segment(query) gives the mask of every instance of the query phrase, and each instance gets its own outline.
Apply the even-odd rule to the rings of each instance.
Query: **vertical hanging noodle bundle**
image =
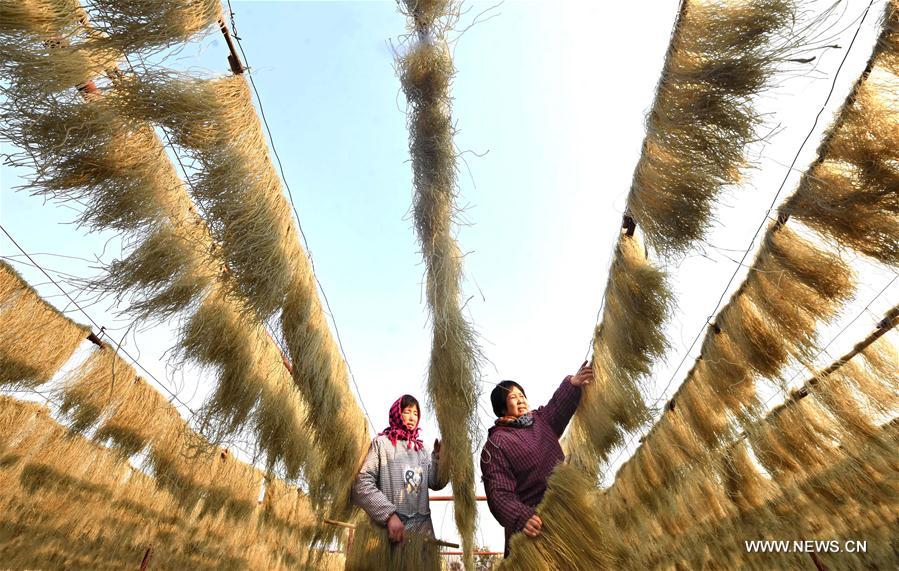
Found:
[[[680,9],[654,102],[647,121],[647,132],[627,203],[627,211],[644,233],[646,242],[659,252],[670,254],[682,253],[706,233],[712,218],[712,205],[724,187],[738,183],[747,145],[756,137],[755,129],[760,120],[759,113],[751,104],[752,98],[767,87],[780,59],[789,48],[784,35],[796,19],[796,7],[790,0],[744,0],[732,2],[682,0]]]
[[[622,442],[622,430],[634,430],[649,420],[649,412],[640,394],[639,381],[650,373],[652,360],[662,355],[668,346],[661,327],[672,310],[672,301],[664,273],[649,263],[644,250],[637,237],[622,233],[615,251],[605,294],[606,300],[601,321],[594,334],[593,348],[594,386],[585,391],[575,418],[575,424],[583,429],[584,436],[600,460],[604,460],[609,451]],[[583,467],[595,472],[595,461]]]
[[[136,380],[136,372],[107,346],[92,351],[86,360],[78,367],[67,375],[59,392],[61,397],[60,414],[72,421],[70,427],[77,432],[83,432],[95,426],[103,415],[123,399]]]
[[[114,67],[120,53],[111,47],[98,45],[89,38],[79,22],[87,17],[78,0],[17,0],[3,3],[0,9],[0,71],[10,86],[1,88],[7,98],[22,99],[87,85],[93,78]]]
[[[346,571],[376,571],[380,570],[403,571],[414,571],[430,569],[440,569],[440,557],[437,545],[427,540],[420,534],[405,533],[402,549],[398,549],[389,542],[386,528],[374,524],[367,518],[359,520],[355,528],[353,544],[347,556]]]
[[[450,476],[454,499],[454,517],[463,542],[465,569],[473,569],[474,530],[476,515],[473,440],[477,432],[475,412],[478,395],[478,349],[473,328],[463,315],[461,303],[462,255],[452,233],[456,191],[456,167],[449,87],[455,70],[445,34],[457,9],[456,3],[444,1],[410,1],[401,5],[418,39],[398,61],[398,71],[407,102],[414,189],[413,202],[414,222],[426,267],[426,296],[433,325],[433,335],[427,387],[444,442],[440,468]]]
[[[899,194],[895,191],[899,180],[899,154],[896,143],[899,138],[899,20],[899,2],[891,0],[887,4],[882,31],[866,69],[843,106],[820,148],[817,160],[802,178],[797,191],[779,210],[781,219],[794,218],[813,228],[838,244],[851,248],[887,264],[899,265]]]
[[[203,220],[197,214],[151,125],[131,119],[117,108],[115,97],[92,97],[89,102],[67,103],[58,97],[40,97],[17,103],[4,126],[4,134],[28,151],[41,164],[33,188],[60,200],[75,200],[89,204],[79,221],[95,229],[125,230],[135,255],[112,265],[110,280],[104,285],[122,296],[129,294],[139,297],[132,306],[137,317],[169,318],[176,312],[194,310],[207,298],[224,299],[229,314],[247,314],[241,302],[220,293],[229,290],[227,274]],[[212,363],[222,370],[255,370],[252,381],[267,383],[255,408],[251,429],[256,431],[272,466],[283,463],[292,477],[298,476],[310,452],[305,406],[295,391],[276,374],[269,375],[270,362],[257,362],[256,346],[279,367],[282,361],[270,339],[262,332],[259,322],[246,323],[249,351],[216,355],[228,363]],[[214,405],[234,403],[243,404],[240,393],[219,398]],[[207,413],[207,427],[222,433],[222,423]],[[244,412],[240,410],[226,414],[226,421]],[[199,361],[202,355],[186,355]],[[233,362],[240,356],[245,362]]]
[[[95,17],[94,24],[103,37],[97,42],[124,53],[160,50],[189,41],[223,18],[220,0],[87,0],[88,11]]]
[[[309,403],[310,418],[319,433],[328,477],[309,483],[318,490],[314,496],[329,496],[343,503],[354,475],[350,467],[355,466],[365,444],[366,434],[362,412],[351,392],[347,368],[327,324],[309,259],[302,249],[281,184],[268,155],[266,142],[245,78],[238,76],[207,80],[160,72],[122,83],[121,104],[126,113],[164,125],[172,134],[174,141],[196,160],[199,169],[191,184],[194,196],[209,218],[211,230],[229,267],[230,285],[249,303],[248,308],[263,320],[280,311],[283,340],[292,364],[294,381]]]
[[[37,294],[7,263],[0,261],[0,386],[14,385],[36,387],[48,381],[69,358],[78,346],[89,334],[89,329],[70,320],[40,298]]]

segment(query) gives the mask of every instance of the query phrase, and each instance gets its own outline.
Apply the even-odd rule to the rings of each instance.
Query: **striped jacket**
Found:
[[[439,490],[446,486],[447,482],[439,480],[436,455],[428,452],[426,447],[419,451],[407,448],[407,441],[398,440],[395,447],[386,436],[378,436],[373,439],[361,469],[352,488],[352,500],[363,509],[376,524],[385,525],[388,518],[395,512],[410,527],[409,523],[422,523],[424,528],[430,528],[430,516],[428,489]]]

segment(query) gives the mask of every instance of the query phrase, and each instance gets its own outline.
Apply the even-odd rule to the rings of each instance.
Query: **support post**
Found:
[[[821,562],[816,553],[811,552],[809,555],[815,565],[817,571],[828,571],[828,568]]]
[[[153,549],[152,544],[146,551],[140,565],[140,571],[146,571],[149,567],[150,560],[152,559]]]

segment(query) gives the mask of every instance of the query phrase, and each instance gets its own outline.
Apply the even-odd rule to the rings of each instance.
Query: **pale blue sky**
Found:
[[[643,135],[643,118],[652,100],[677,5],[676,0],[619,3],[508,1],[485,15],[455,43],[454,113],[458,129],[460,205],[467,207],[458,238],[465,257],[467,309],[481,336],[485,354],[483,410],[489,411],[488,389],[498,380],[512,377],[526,386],[533,405],[543,404],[564,375],[574,371],[585,356],[606,278],[607,265]],[[406,23],[391,1],[343,2],[244,2],[233,2],[237,22],[311,250],[365,404],[379,430],[384,427],[388,405],[403,391],[422,397],[431,336],[422,291],[423,271],[408,213],[412,193],[403,97],[392,67]],[[762,101],[773,126],[783,127],[767,145],[752,149],[758,167],[744,187],[728,194],[708,242],[720,248],[744,250],[826,95],[842,50],[825,52],[817,75],[790,78]],[[12,190],[27,173],[4,166],[0,172],[0,222],[27,250],[90,258],[100,255],[109,236],[86,235],[69,224],[76,212]],[[668,331],[674,348],[646,392],[655,401],[724,287],[741,253],[709,247],[672,264],[680,305]],[[130,333],[125,342],[142,364],[196,406],[209,386],[197,371],[167,371],[162,353],[174,343],[168,326]],[[227,74],[226,47],[217,32],[185,48],[167,64],[201,73]],[[842,73],[830,107],[839,105],[869,55],[882,2],[877,1]],[[861,281],[857,302],[822,336],[826,339],[855,317],[895,274],[858,258]],[[885,309],[899,302],[899,287],[889,287],[832,347],[835,355],[873,327]],[[44,265],[83,277],[97,273],[86,261],[39,255]],[[479,541],[501,550],[502,531],[483,508]],[[105,302],[87,309],[96,320],[123,335],[128,323],[115,321]],[[440,538],[457,537],[445,508],[434,506],[434,520]],[[851,0],[839,27],[848,27],[868,3]],[[463,28],[492,3],[472,2],[459,27]],[[436,424],[427,408],[422,423],[429,443],[436,435]],[[814,155],[815,136],[797,164],[801,170]],[[104,262],[121,254],[115,238],[106,246]],[[670,396],[693,360],[691,356],[665,394]],[[17,254],[5,237],[0,238],[0,256]],[[46,281],[26,266],[17,266],[34,284]],[[835,41],[846,48],[855,25]],[[40,288],[55,303],[63,301],[51,287]],[[792,191],[796,173],[782,195]],[[482,412],[485,427],[493,420]],[[831,116],[825,113],[819,133]]]

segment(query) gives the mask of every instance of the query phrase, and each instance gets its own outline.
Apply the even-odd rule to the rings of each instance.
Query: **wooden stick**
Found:
[[[816,567],[817,571],[828,571],[828,569],[820,560],[815,553],[811,552],[809,555]]]
[[[220,28],[230,52],[228,60],[232,72],[237,75],[241,75],[246,70],[241,61],[231,35],[223,18],[218,21]]]
[[[356,527],[355,525],[350,523],[333,520],[327,519],[322,519],[323,523],[329,525],[351,529],[355,529]]]
[[[103,342],[94,332],[90,332],[88,336],[87,335],[87,339],[96,345],[101,348],[105,348],[105,344]]]
[[[356,525],[350,523],[328,519],[322,519],[323,524],[346,528],[352,531],[356,529]],[[459,544],[448,542],[443,540],[426,538],[423,542],[445,547],[460,548]]]
[[[822,371],[814,378],[808,381],[807,385],[813,385],[817,384],[819,379],[828,375],[835,371],[868,347],[889,331],[899,323],[899,304],[890,309],[885,316],[878,324],[876,329],[867,337],[855,345],[852,350],[829,366],[828,368]]]
[[[355,529],[350,528],[352,529],[348,529],[347,536],[347,540],[345,552],[349,553],[351,551],[355,540]]]
[[[899,324],[899,304],[888,311],[885,317],[878,324],[876,329],[864,339],[856,344],[850,351],[835,361],[829,366],[804,383],[804,385],[792,393],[791,397],[791,401],[798,401],[810,394],[810,389],[817,385],[821,380],[837,370],[867,348],[884,335]],[[777,410],[771,414],[778,414]]]
[[[153,550],[153,546],[147,547],[147,549],[142,560],[140,567],[140,571],[147,571],[150,561],[152,558]]]
[[[622,221],[622,229],[624,229],[627,236],[631,237],[634,235],[636,228],[636,224],[633,218],[629,215],[625,214]]]

